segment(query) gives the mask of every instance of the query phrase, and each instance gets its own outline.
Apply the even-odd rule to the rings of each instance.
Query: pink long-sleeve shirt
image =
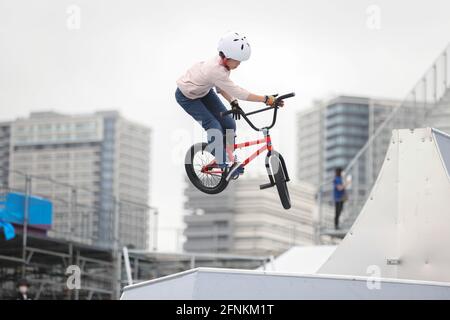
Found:
[[[220,64],[221,58],[217,56],[214,58],[194,64],[191,68],[187,70],[185,74],[178,79],[176,83],[181,92],[187,97],[191,99],[197,99],[206,96],[210,90],[215,86],[218,92],[223,91],[234,98],[241,100],[247,100],[250,94],[248,91],[236,85],[229,79],[230,71]]]

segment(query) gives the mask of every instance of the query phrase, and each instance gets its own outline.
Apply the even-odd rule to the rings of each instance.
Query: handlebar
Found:
[[[294,97],[295,95],[295,93],[293,92],[291,93],[287,93],[289,94],[282,95],[276,98],[278,99],[275,100],[279,101],[289,98]]]
[[[264,129],[269,129],[273,127],[275,125],[276,121],[277,111],[279,107],[278,104],[281,101],[285,99],[290,98],[295,96],[294,92],[286,94],[277,97],[275,100],[274,106],[272,106],[246,113],[245,114],[242,110],[238,110],[239,113],[253,129],[257,131],[261,131]],[[272,124],[270,126],[262,128],[257,128],[247,117],[247,116],[255,114],[266,111],[270,110],[273,109],[274,111]],[[220,113],[221,117],[231,114],[234,110],[228,110],[228,111]]]

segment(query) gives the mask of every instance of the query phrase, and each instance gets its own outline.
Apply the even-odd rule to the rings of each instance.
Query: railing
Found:
[[[352,226],[364,204],[374,184],[383,163],[390,140],[392,130],[398,128],[413,128],[431,126],[444,130],[450,128],[450,112],[446,129],[442,127],[442,122],[438,124],[433,117],[433,111],[448,107],[450,98],[450,83],[449,79],[450,69],[449,57],[450,53],[450,44],[439,56],[425,74],[413,88],[399,106],[394,108],[381,125],[374,129],[369,128],[369,138],[366,143],[347,166],[344,171],[346,177],[351,177],[351,183],[347,190],[349,199],[345,204],[340,220],[344,233]],[[334,228],[333,219],[330,215],[334,215],[332,196],[332,181],[328,180],[319,187],[318,203],[319,207],[319,237]]]

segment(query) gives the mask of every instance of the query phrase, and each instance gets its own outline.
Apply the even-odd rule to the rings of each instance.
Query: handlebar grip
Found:
[[[287,93],[289,94],[282,95],[276,98],[278,99],[275,99],[279,101],[281,100],[293,97],[295,96],[295,92],[291,92],[293,93]]]

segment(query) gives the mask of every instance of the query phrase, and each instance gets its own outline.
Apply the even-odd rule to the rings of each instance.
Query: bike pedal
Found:
[[[238,168],[240,169],[237,169],[231,178],[233,180],[237,180],[241,174],[242,175],[244,173],[244,169],[242,168]]]
[[[273,184],[269,182],[270,183],[260,185],[260,190],[261,190],[273,187],[275,184]]]

